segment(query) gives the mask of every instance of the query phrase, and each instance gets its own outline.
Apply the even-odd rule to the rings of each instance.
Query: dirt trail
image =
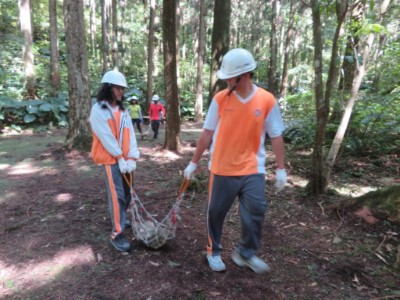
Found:
[[[57,130],[49,134],[25,134],[1,137],[0,166],[0,187],[2,191],[0,198],[0,298],[6,299],[383,299],[400,295],[400,276],[393,268],[400,228],[384,220],[371,227],[350,213],[330,209],[341,196],[329,195],[316,199],[304,198],[302,189],[308,170],[308,157],[304,153],[288,151],[288,164],[291,168],[288,186],[284,192],[276,195],[272,189],[272,175],[266,177],[269,206],[263,230],[263,243],[258,255],[268,261],[273,270],[271,274],[261,276],[235,266],[230,258],[231,251],[240,234],[240,222],[236,206],[232,208],[225,221],[222,256],[227,266],[227,272],[217,273],[210,270],[205,260],[206,228],[206,157],[201,162],[200,179],[193,183],[182,204],[180,215],[181,219],[175,239],[159,250],[151,250],[134,240],[134,251],[127,255],[119,254],[109,245],[110,223],[104,189],[103,176],[99,167],[94,165],[88,156],[76,152],[66,153],[60,149],[66,131]],[[201,125],[186,124],[183,130],[184,148],[180,154],[161,150],[161,141],[138,140],[142,156],[135,177],[135,188],[146,208],[161,217],[168,211],[174,202],[182,178],[181,173],[188,162],[194,149],[191,145],[197,139]],[[396,178],[395,168],[379,168],[368,165],[368,169],[358,178],[347,172],[336,172],[333,185],[358,189],[363,186],[382,186],[381,178]],[[357,159],[352,158],[339,168],[351,169]]]

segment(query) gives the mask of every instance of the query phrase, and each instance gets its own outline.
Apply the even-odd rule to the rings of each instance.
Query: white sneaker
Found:
[[[251,257],[247,259],[243,257],[236,251],[234,251],[231,257],[235,264],[240,267],[248,267],[258,274],[266,273],[271,271],[271,269],[268,264],[256,256],[254,255]]]
[[[218,272],[225,271],[226,269],[226,267],[222,260],[220,255],[216,256],[207,255],[207,259],[210,267],[211,269]]]

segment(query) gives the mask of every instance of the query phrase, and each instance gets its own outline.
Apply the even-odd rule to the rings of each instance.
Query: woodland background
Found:
[[[70,149],[88,149],[90,145],[90,131],[87,118],[102,75],[107,70],[117,68],[126,75],[130,87],[125,96],[140,95],[145,115],[153,93],[160,94],[167,107],[167,124],[164,147],[174,151],[180,148],[180,125],[183,117],[199,122],[206,112],[213,94],[225,85],[214,77],[223,56],[231,47],[242,47],[252,51],[258,64],[255,75],[258,84],[272,92],[280,102],[287,126],[285,135],[287,142],[306,148],[312,148],[312,160],[315,167],[310,179],[309,190],[317,194],[325,192],[329,183],[330,173],[340,151],[350,151],[360,154],[371,152],[399,152],[399,62],[400,58],[399,29],[399,3],[395,1],[255,1],[176,1],[134,1],[116,0],[58,1],[2,0],[0,4],[1,11],[0,116],[3,125],[18,130],[29,126],[41,131],[51,126],[69,126],[65,144]]]

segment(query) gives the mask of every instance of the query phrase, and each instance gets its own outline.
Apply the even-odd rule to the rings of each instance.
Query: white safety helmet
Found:
[[[138,97],[135,95],[132,96],[127,100],[132,101],[138,101]]]
[[[240,48],[236,48],[229,51],[224,55],[220,69],[217,72],[217,77],[222,80],[231,78],[236,77],[240,75],[254,70],[257,65],[251,53],[244,49]]]
[[[154,95],[152,98],[152,101],[157,101],[161,98],[157,95]]]
[[[113,70],[105,73],[102,78],[101,83],[107,83],[119,86],[126,88],[128,87],[127,84],[126,80],[124,75],[118,71]]]

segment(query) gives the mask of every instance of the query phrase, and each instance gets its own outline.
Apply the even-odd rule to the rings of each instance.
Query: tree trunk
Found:
[[[59,61],[58,40],[57,14],[57,0],[49,0],[49,12],[50,34],[50,79],[51,87],[50,96],[56,96],[60,87],[60,81],[59,66],[58,59]]]
[[[102,17],[102,60],[103,64],[102,71],[103,74],[108,71],[109,67],[109,31],[109,22],[110,14],[111,0],[102,0],[102,5],[101,9]]]
[[[24,41],[23,52],[23,56],[25,79],[25,92],[26,90],[25,99],[33,99],[37,98],[36,91],[36,80],[34,68],[34,55],[32,51],[33,38],[32,19],[31,0],[19,0],[19,19],[21,31],[23,35]]]
[[[112,57],[113,69],[118,69],[119,67],[118,46],[118,31],[117,2],[116,0],[112,0],[112,8],[111,6],[112,14],[112,47],[111,51],[112,53]]]
[[[334,139],[330,148],[326,161],[326,174],[325,176],[328,183],[329,181],[330,175],[340,148],[349,123],[350,119],[358,94],[362,81],[367,71],[367,67],[368,61],[370,57],[370,52],[372,48],[375,37],[375,33],[371,32],[368,37],[364,47],[364,50],[361,54],[362,58],[360,63],[356,59],[356,72],[349,99]],[[390,0],[385,0],[381,2],[379,10],[379,14],[377,22],[381,23],[384,15],[389,7]]]
[[[153,70],[154,66],[153,66],[154,44],[154,31],[155,9],[155,0],[150,0],[150,14],[149,19],[148,36],[148,40],[147,63],[147,89],[146,106],[146,110],[148,111],[150,106],[150,102],[153,94]]]
[[[203,88],[202,84],[203,80],[202,71],[203,73],[203,66],[204,60],[203,62],[206,38],[205,34],[206,24],[205,19],[207,11],[206,10],[205,0],[200,0],[199,5],[200,10],[198,34],[199,35],[197,63],[197,67],[196,90],[196,96],[194,114],[194,122],[198,122],[203,120],[203,95],[202,97]]]
[[[69,129],[66,142],[67,149],[89,150],[91,145],[91,136],[89,124],[89,118],[91,103],[89,88],[88,68],[88,64],[86,42],[86,34],[84,24],[84,19],[83,0],[64,0],[63,10],[64,10],[65,35],[68,58],[67,62],[68,72],[69,118]]]
[[[217,92],[221,90],[227,85],[222,80],[217,81],[216,73],[220,66],[222,61],[223,56],[229,49],[230,20],[231,10],[231,6],[230,1],[222,0],[215,0],[214,7],[214,18],[212,36],[212,55],[211,70],[210,79],[209,94],[208,105],[210,104],[213,97]]]
[[[280,4],[281,6],[280,0],[273,0],[272,3],[271,24],[270,43],[270,55],[268,71],[268,89],[272,94],[277,95],[278,92],[276,76],[277,67],[278,53],[278,30],[280,23]]]
[[[342,0],[341,2],[336,1],[337,25],[332,43],[332,47],[330,63],[326,85],[325,99],[316,100],[317,120],[317,125],[315,139],[315,143],[312,163],[313,167],[313,174],[310,180],[308,188],[313,194],[317,194],[325,193],[329,182],[327,171],[328,169],[324,162],[324,158],[323,147],[325,139],[326,126],[328,122],[330,98],[334,89],[334,85],[337,81],[339,69],[338,58],[340,57],[338,52],[339,46],[339,40],[341,29],[348,7],[347,0]],[[318,91],[318,95],[322,98],[323,91]],[[322,74],[322,63],[320,68],[321,76]],[[319,80],[322,82],[322,75]]]
[[[179,94],[177,80],[177,62],[176,58],[177,48],[177,25],[176,27],[177,17],[176,13],[177,5],[177,0],[163,0],[163,41],[164,63],[165,96],[167,104],[167,112],[166,119],[167,119],[165,136],[164,147],[166,149],[175,151],[180,149],[180,127],[179,104]]]
[[[97,48],[96,43],[97,45],[96,38],[97,29],[96,20],[96,1],[94,0],[90,0],[89,4],[90,6],[90,19],[89,23],[91,43],[91,51],[93,56],[96,57],[97,57]]]
[[[288,70],[289,60],[290,50],[290,46],[293,36],[294,13],[294,0],[290,0],[289,25],[288,23],[288,25],[287,32],[284,49],[284,59],[282,71],[282,82],[280,91],[280,95],[281,99],[286,97],[288,80]]]
[[[126,2],[122,1],[120,2],[121,12],[121,20],[120,24],[121,32],[121,49],[122,47],[121,54],[121,59],[119,64],[121,73],[125,74],[125,70],[126,64],[125,60],[126,60],[125,56],[126,52],[126,38],[125,25],[124,27],[125,22],[126,4]]]
[[[359,52],[359,36],[358,32],[362,26],[362,20],[365,13],[365,1],[361,0],[356,0],[353,5],[351,11],[351,21],[350,32],[348,35],[347,42],[342,65],[343,74],[340,81],[340,90],[343,90],[347,92],[351,91],[356,70],[356,62],[357,58],[355,54]]]
[[[321,25],[320,8],[318,0],[312,0],[311,2],[313,26],[314,54],[314,69],[315,79],[314,86],[316,106],[316,112],[317,122],[314,140],[314,148],[312,156],[312,170],[311,179],[307,187],[311,193],[316,194],[323,193],[323,182],[326,182],[322,177],[324,173],[322,171],[324,166],[323,161],[323,146],[328,113],[329,109],[324,98],[323,83],[323,61],[322,56],[323,44],[321,30]]]

